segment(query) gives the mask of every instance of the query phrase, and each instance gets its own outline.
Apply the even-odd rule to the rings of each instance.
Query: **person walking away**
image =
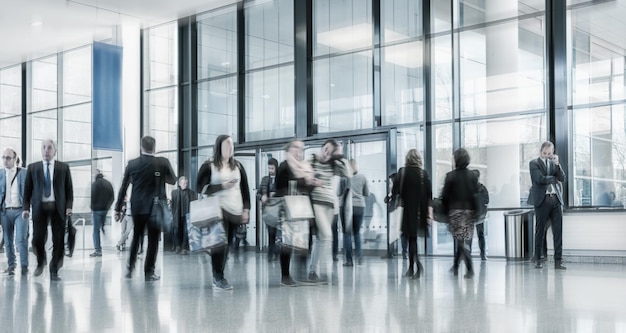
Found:
[[[464,276],[466,278],[473,278],[474,273],[471,255],[471,244],[478,205],[476,198],[478,191],[478,179],[474,173],[467,168],[470,162],[470,157],[468,152],[463,148],[459,148],[454,152],[453,157],[454,169],[446,174],[442,195],[443,206],[449,221],[449,228],[455,241],[456,249],[454,255],[454,263],[452,269],[455,276],[458,275],[460,261],[464,260],[467,272]]]
[[[105,179],[100,169],[95,168],[94,171],[94,181],[91,188],[91,203],[90,207],[92,211],[93,232],[92,237],[95,251],[89,255],[92,257],[102,257],[102,251],[100,234],[101,230],[104,234],[104,227],[106,220],[107,214],[114,200],[114,191],[110,182]]]
[[[146,282],[158,281],[161,277],[155,273],[156,258],[158,253],[158,245],[161,232],[160,227],[152,220],[151,213],[156,200],[162,200],[166,198],[165,184],[175,184],[176,178],[170,162],[166,158],[155,156],[156,148],[156,140],[150,136],[144,136],[141,140],[141,152],[140,156],[130,161],[126,167],[115,208],[115,218],[118,222],[122,217],[121,213],[128,187],[132,184],[132,190],[130,200],[132,208],[132,217],[134,224],[133,237],[131,245],[131,250],[128,257],[126,278],[131,278],[136,264],[140,240],[146,230],[148,234],[148,245],[146,257],[144,263],[144,278]]]

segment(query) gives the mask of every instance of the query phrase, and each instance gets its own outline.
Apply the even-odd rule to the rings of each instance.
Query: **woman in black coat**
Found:
[[[430,206],[432,198],[432,188],[430,178],[428,174],[422,167],[422,158],[416,149],[410,149],[406,156],[405,167],[400,169],[393,186],[392,192],[394,196],[399,194],[403,207],[403,215],[401,225],[401,233],[408,239],[409,255],[409,267],[406,273],[406,277],[419,278],[423,269],[417,254],[417,237],[428,237],[428,227],[431,222]],[[417,271],[414,275],[414,267],[415,261],[417,264]]]
[[[455,276],[458,275],[458,270],[461,259],[464,259],[467,270],[464,278],[472,278],[474,274],[470,251],[477,209],[477,194],[479,190],[478,183],[478,179],[474,172],[467,168],[470,162],[470,158],[468,152],[463,148],[459,148],[453,154],[455,169],[446,174],[445,182],[442,193],[442,202],[449,221],[449,228],[454,238],[456,247],[454,255],[454,264],[452,270]]]

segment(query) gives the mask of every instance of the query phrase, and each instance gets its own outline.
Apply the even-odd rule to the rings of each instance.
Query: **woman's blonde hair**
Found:
[[[415,167],[422,168],[422,163],[423,165],[421,154],[415,149],[410,149],[407,154],[406,157],[405,162],[405,166],[410,167]]]

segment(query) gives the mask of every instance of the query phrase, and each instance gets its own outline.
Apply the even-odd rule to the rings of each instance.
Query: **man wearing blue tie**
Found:
[[[535,240],[535,248],[536,268],[543,268],[542,255],[547,258],[547,253],[542,253],[546,227],[549,220],[551,220],[554,245],[554,249],[555,269],[565,270],[566,268],[562,263],[562,213],[563,199],[559,182],[565,181],[565,174],[560,165],[558,155],[554,154],[554,146],[552,142],[547,141],[542,144],[539,158],[532,160],[529,164],[530,173],[532,184],[529,195],[528,203],[533,205],[535,209],[536,221]]]
[[[49,221],[52,228],[53,251],[50,263],[50,280],[59,281],[58,271],[63,264],[65,219],[72,214],[73,196],[73,188],[70,169],[67,164],[54,159],[57,149],[54,140],[49,139],[43,141],[41,146],[42,156],[42,161],[30,164],[27,169],[24,191],[24,196],[22,217],[27,220],[32,206],[33,224],[33,236],[32,245],[37,258],[37,267],[33,276],[40,276],[46,263],[46,253],[45,246],[48,222]]]

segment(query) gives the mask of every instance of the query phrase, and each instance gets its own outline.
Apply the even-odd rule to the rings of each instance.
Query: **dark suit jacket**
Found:
[[[150,214],[154,197],[157,196],[162,199],[166,199],[165,183],[172,184],[176,183],[176,177],[169,161],[165,158],[142,154],[137,158],[130,161],[127,165],[114,211],[121,212],[128,186],[132,183],[133,187],[130,199],[133,215],[143,215]]]
[[[563,206],[563,200],[561,190],[561,186],[557,186],[557,183],[565,181],[565,173],[558,164],[558,166],[551,162],[551,170],[550,174],[547,174],[546,166],[540,157],[529,162],[529,167],[532,185],[529,194],[527,203],[535,206],[536,207],[540,206],[544,199],[549,184],[555,184],[556,193],[559,201]]]
[[[28,211],[32,208],[33,220],[38,220],[38,217],[41,212],[41,206],[44,193],[45,181],[43,162],[39,161],[28,165],[24,188],[24,193],[23,210]],[[73,205],[73,185],[69,166],[65,163],[55,160],[54,164],[53,183],[53,188],[56,207],[60,217],[64,219],[66,215],[66,209],[72,209]]]
[[[179,187],[171,192],[171,208],[173,216],[173,224],[176,228],[181,223],[180,218],[185,216],[190,210],[190,202],[198,199],[198,196],[196,192],[188,188],[183,190]]]
[[[443,205],[446,213],[453,209],[461,209],[477,211],[479,206],[477,194],[479,193],[478,178],[472,171],[466,168],[456,169],[447,173],[445,178],[444,185],[442,192]]]

